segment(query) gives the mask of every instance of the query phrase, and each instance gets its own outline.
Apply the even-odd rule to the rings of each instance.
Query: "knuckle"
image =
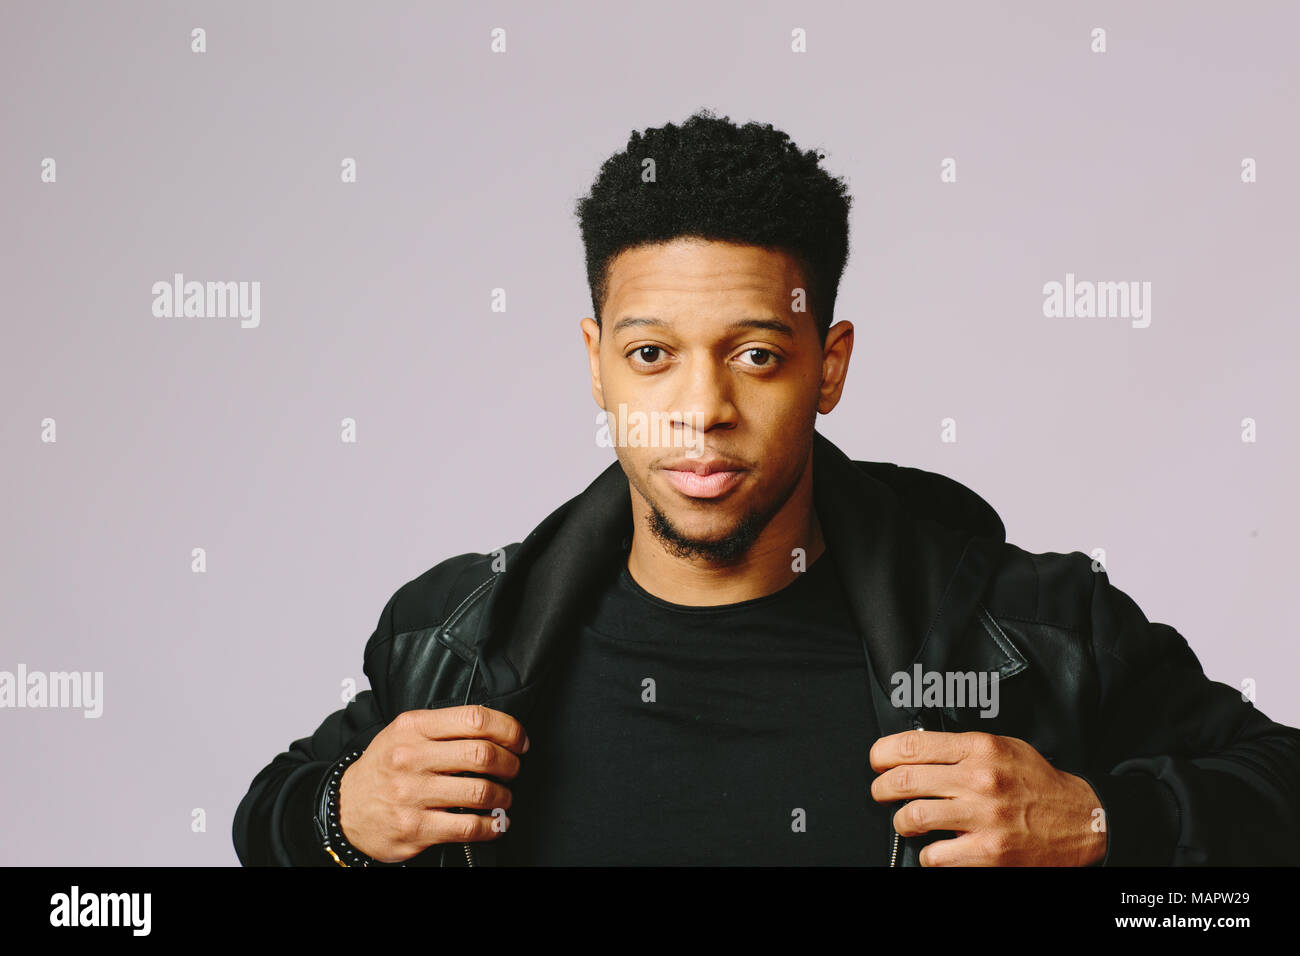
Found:
[[[390,749],[383,755],[382,766],[387,770],[391,772],[400,772],[403,768],[403,763],[404,755],[399,747],[395,747]]]
[[[409,766],[412,756],[411,748],[407,745],[403,744],[396,744],[388,751],[388,764],[393,769],[402,769]]]
[[[486,807],[490,805],[492,793],[492,785],[490,781],[482,778],[472,778],[469,800],[469,805],[476,807]]]
[[[461,713],[464,726],[471,731],[482,731],[486,725],[488,717],[486,708],[480,705],[469,705],[464,708]]]
[[[903,807],[900,813],[906,826],[913,830],[918,830],[924,827],[926,820],[926,810],[922,802],[912,801]]]
[[[491,765],[492,753],[490,745],[484,740],[467,740],[465,751],[465,758],[467,763],[476,768],[486,768]]]
[[[479,829],[479,817],[475,814],[455,814],[455,819],[450,828],[455,839],[459,842],[471,842],[476,839]]]
[[[996,769],[992,767],[982,767],[974,771],[974,784],[976,789],[983,793],[993,793],[997,791],[1000,781],[1000,777]]]
[[[404,842],[412,840],[418,836],[420,824],[420,814],[411,807],[402,807],[396,811],[394,819],[394,828],[400,840]]]
[[[904,756],[912,757],[918,754],[921,747],[921,732],[916,730],[911,730],[906,732],[900,740],[900,749]]]
[[[894,773],[895,775],[894,784],[897,789],[905,793],[909,793],[913,790],[914,784],[914,772],[911,767],[904,766],[895,769]]]
[[[411,732],[415,730],[417,722],[416,714],[412,711],[404,711],[397,716],[392,723],[395,728],[405,733]]]
[[[1010,778],[1005,770],[1000,765],[995,765],[989,769],[988,775],[990,792],[997,794],[1004,793],[1008,788]]]

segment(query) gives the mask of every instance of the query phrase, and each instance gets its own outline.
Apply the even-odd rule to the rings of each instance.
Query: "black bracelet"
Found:
[[[378,862],[354,847],[346,840],[341,827],[340,804],[340,789],[342,776],[347,767],[365,752],[358,750],[344,755],[332,765],[318,789],[315,823],[318,836],[321,840],[323,849],[338,865],[346,867],[357,866],[369,866]]]

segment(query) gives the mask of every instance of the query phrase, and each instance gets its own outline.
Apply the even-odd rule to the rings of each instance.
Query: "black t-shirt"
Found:
[[[560,661],[528,724],[531,747],[514,782],[508,832],[500,838],[501,862],[508,865],[883,865],[887,860],[894,807],[871,800],[868,751],[879,735],[870,701],[864,650],[828,551],[789,585],[771,595],[728,605],[695,608],[667,603],[637,586],[626,567],[600,596],[566,659]]]

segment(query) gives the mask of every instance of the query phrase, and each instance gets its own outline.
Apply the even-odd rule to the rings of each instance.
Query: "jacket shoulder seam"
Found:
[[[435,634],[439,635],[439,639],[467,664],[475,658],[475,653],[460,640],[452,635],[451,630],[463,615],[482,599],[492,588],[499,577],[498,573],[492,572],[490,577],[479,584],[474,589],[445,621],[435,627]]]
[[[441,630],[447,627],[466,612],[470,605],[500,576],[495,572],[490,572],[491,576],[474,587],[471,591],[457,606],[450,616],[445,613],[445,597],[442,611],[429,623],[420,627],[408,628],[401,631],[390,628],[390,632],[367,646],[366,658],[378,648],[402,636],[424,630]],[[391,619],[391,608],[400,593],[415,582],[409,582],[395,593],[389,604]],[[484,556],[474,553],[470,553],[456,557],[479,558]],[[457,579],[466,572],[467,568],[457,575]],[[454,589],[454,585],[443,590],[446,592]],[[449,562],[457,559],[450,557]]]
[[[439,626],[443,629],[449,629],[459,620],[486,590],[494,584],[498,576],[496,571],[489,571],[489,577],[476,586],[461,602],[457,607]]]

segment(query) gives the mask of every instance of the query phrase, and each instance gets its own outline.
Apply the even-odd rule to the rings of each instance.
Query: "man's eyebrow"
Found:
[[[776,319],[752,318],[741,318],[727,326],[728,331],[744,329],[760,329],[775,332],[793,340],[795,336],[793,328],[786,322]],[[669,328],[671,324],[660,319],[651,317],[625,317],[618,320],[611,329],[611,336],[626,328],[648,326],[652,327]]]

